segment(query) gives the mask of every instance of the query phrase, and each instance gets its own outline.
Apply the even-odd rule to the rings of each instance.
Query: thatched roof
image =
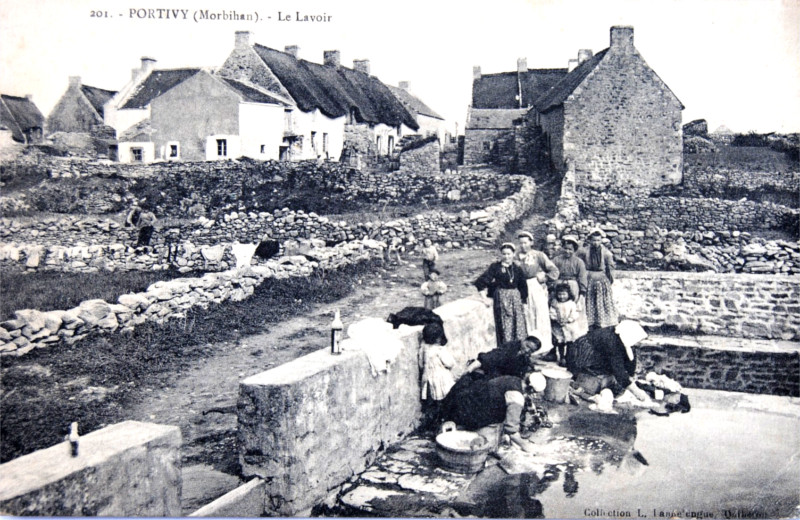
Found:
[[[107,101],[117,94],[117,92],[103,89],[86,85],[81,85],[81,91],[100,116],[102,118],[104,115],[104,106]]]
[[[386,86],[376,78],[354,70],[339,66],[322,65],[295,58],[293,55],[255,43],[253,49],[278,79],[303,112],[309,112],[317,109],[328,117],[335,118],[345,116],[353,111],[357,121],[374,124],[381,123],[391,126],[396,126],[402,123],[415,130],[419,127],[415,119]]]
[[[523,108],[532,106],[537,98],[545,93],[567,75],[567,69],[558,68],[554,69],[529,69],[523,72],[507,72],[483,75],[473,81],[473,88],[472,107],[480,109],[512,109]]]
[[[44,122],[44,117],[34,103],[27,98],[2,94],[0,97],[0,124],[11,130],[13,139],[19,142],[25,142],[25,132],[35,128],[43,128]]]
[[[152,71],[144,81],[140,83],[134,92],[127,101],[121,108],[124,109],[138,109],[145,108],[154,99],[195,74],[201,70],[198,68],[187,68],[185,69],[159,70]]]
[[[579,65],[562,79],[550,90],[535,101],[535,106],[538,111],[543,113],[562,104],[567,98],[583,81],[595,68],[607,53],[608,49],[604,49]]]
[[[392,86],[387,86],[390,90],[400,102],[404,104],[408,110],[414,113],[425,116],[442,120],[444,119],[418,98],[411,94],[405,89]]]

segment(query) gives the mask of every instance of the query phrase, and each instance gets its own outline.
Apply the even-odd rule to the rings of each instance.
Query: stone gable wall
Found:
[[[679,183],[682,175],[682,157],[683,151],[680,103],[633,47],[624,51],[611,46],[603,59],[564,103],[564,130],[563,139],[564,161],[575,165],[577,185],[603,189],[614,188],[628,190],[648,191],[661,186]]]

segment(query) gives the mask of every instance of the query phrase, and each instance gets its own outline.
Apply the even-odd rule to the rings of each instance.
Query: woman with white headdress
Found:
[[[520,266],[525,275],[528,288],[528,300],[525,306],[525,316],[528,334],[537,337],[541,343],[540,353],[545,353],[551,350],[553,345],[549,309],[549,299],[547,285],[548,281],[556,281],[559,277],[559,271],[555,264],[543,252],[533,249],[534,237],[530,232],[522,231],[518,235],[521,250],[518,257]]]
[[[604,388],[610,388],[615,396],[619,396],[627,389],[640,400],[647,400],[647,394],[637,386],[633,379],[636,369],[636,356],[633,347],[648,336],[639,323],[631,320],[622,320],[618,325],[595,329],[574,342],[567,352],[566,360],[568,369],[575,377],[575,384],[590,394],[595,394]]]

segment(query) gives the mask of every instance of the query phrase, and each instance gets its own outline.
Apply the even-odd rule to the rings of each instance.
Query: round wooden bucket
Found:
[[[567,402],[570,383],[572,379],[572,374],[565,370],[546,369],[541,371],[546,380],[546,386],[544,392],[544,398],[549,401],[556,402]]]
[[[488,454],[492,447],[491,443],[483,436],[475,432],[462,430],[456,430],[454,425],[450,426],[444,425],[441,433],[436,436],[437,454],[442,468],[456,473],[469,474],[481,471],[484,467]]]

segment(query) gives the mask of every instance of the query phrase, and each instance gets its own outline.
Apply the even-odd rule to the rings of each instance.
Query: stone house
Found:
[[[515,123],[522,120],[533,106],[536,99],[545,93],[567,74],[567,69],[528,69],[526,58],[518,58],[516,71],[491,74],[482,74],[479,66],[473,68],[472,104],[469,106],[465,130],[464,149],[464,164],[493,163],[507,165],[513,162],[515,151],[514,139]]]
[[[391,91],[400,101],[414,117],[420,128],[416,132],[424,137],[432,135],[437,136],[441,148],[447,137],[446,123],[443,117],[442,117],[417,97],[410,92],[410,82],[406,81],[400,81],[398,87],[388,86]]]
[[[648,65],[633,45],[634,28],[626,26],[615,26],[610,29],[610,46],[594,55],[586,50],[579,52],[578,65],[547,92],[536,100],[528,119],[543,130],[551,160],[558,172],[574,171],[576,186],[600,189],[651,190],[660,186],[679,183],[682,178],[682,104],[660,77]]]
[[[113,120],[117,125],[117,159],[121,162],[140,162],[188,160],[192,161],[229,159],[243,156],[259,159],[278,159],[280,142],[283,137],[285,102],[261,90],[199,68],[152,70],[132,89],[127,89],[127,94],[114,99]]]
[[[416,133],[421,125],[385,84],[369,74],[369,60],[354,60],[352,70],[340,64],[340,52],[336,50],[324,51],[323,64],[314,63],[299,58],[299,46],[288,46],[282,51],[251,42],[251,32],[237,31],[235,47],[218,72],[220,76],[254,86],[287,101],[283,139],[280,145],[280,160],[320,159],[340,160],[344,151],[347,159],[357,166],[389,154],[402,136]]]
[[[104,118],[104,105],[118,92],[90,86],[82,84],[80,76],[70,76],[68,88],[56,104],[47,118],[45,127],[47,134],[52,134],[57,132],[80,133],[101,137],[113,134],[113,129],[105,125]]]
[[[23,97],[0,94],[0,126],[4,129],[6,134],[10,133],[11,139],[15,142],[23,144],[33,144],[41,142],[43,135],[44,117],[32,100],[30,95]]]

